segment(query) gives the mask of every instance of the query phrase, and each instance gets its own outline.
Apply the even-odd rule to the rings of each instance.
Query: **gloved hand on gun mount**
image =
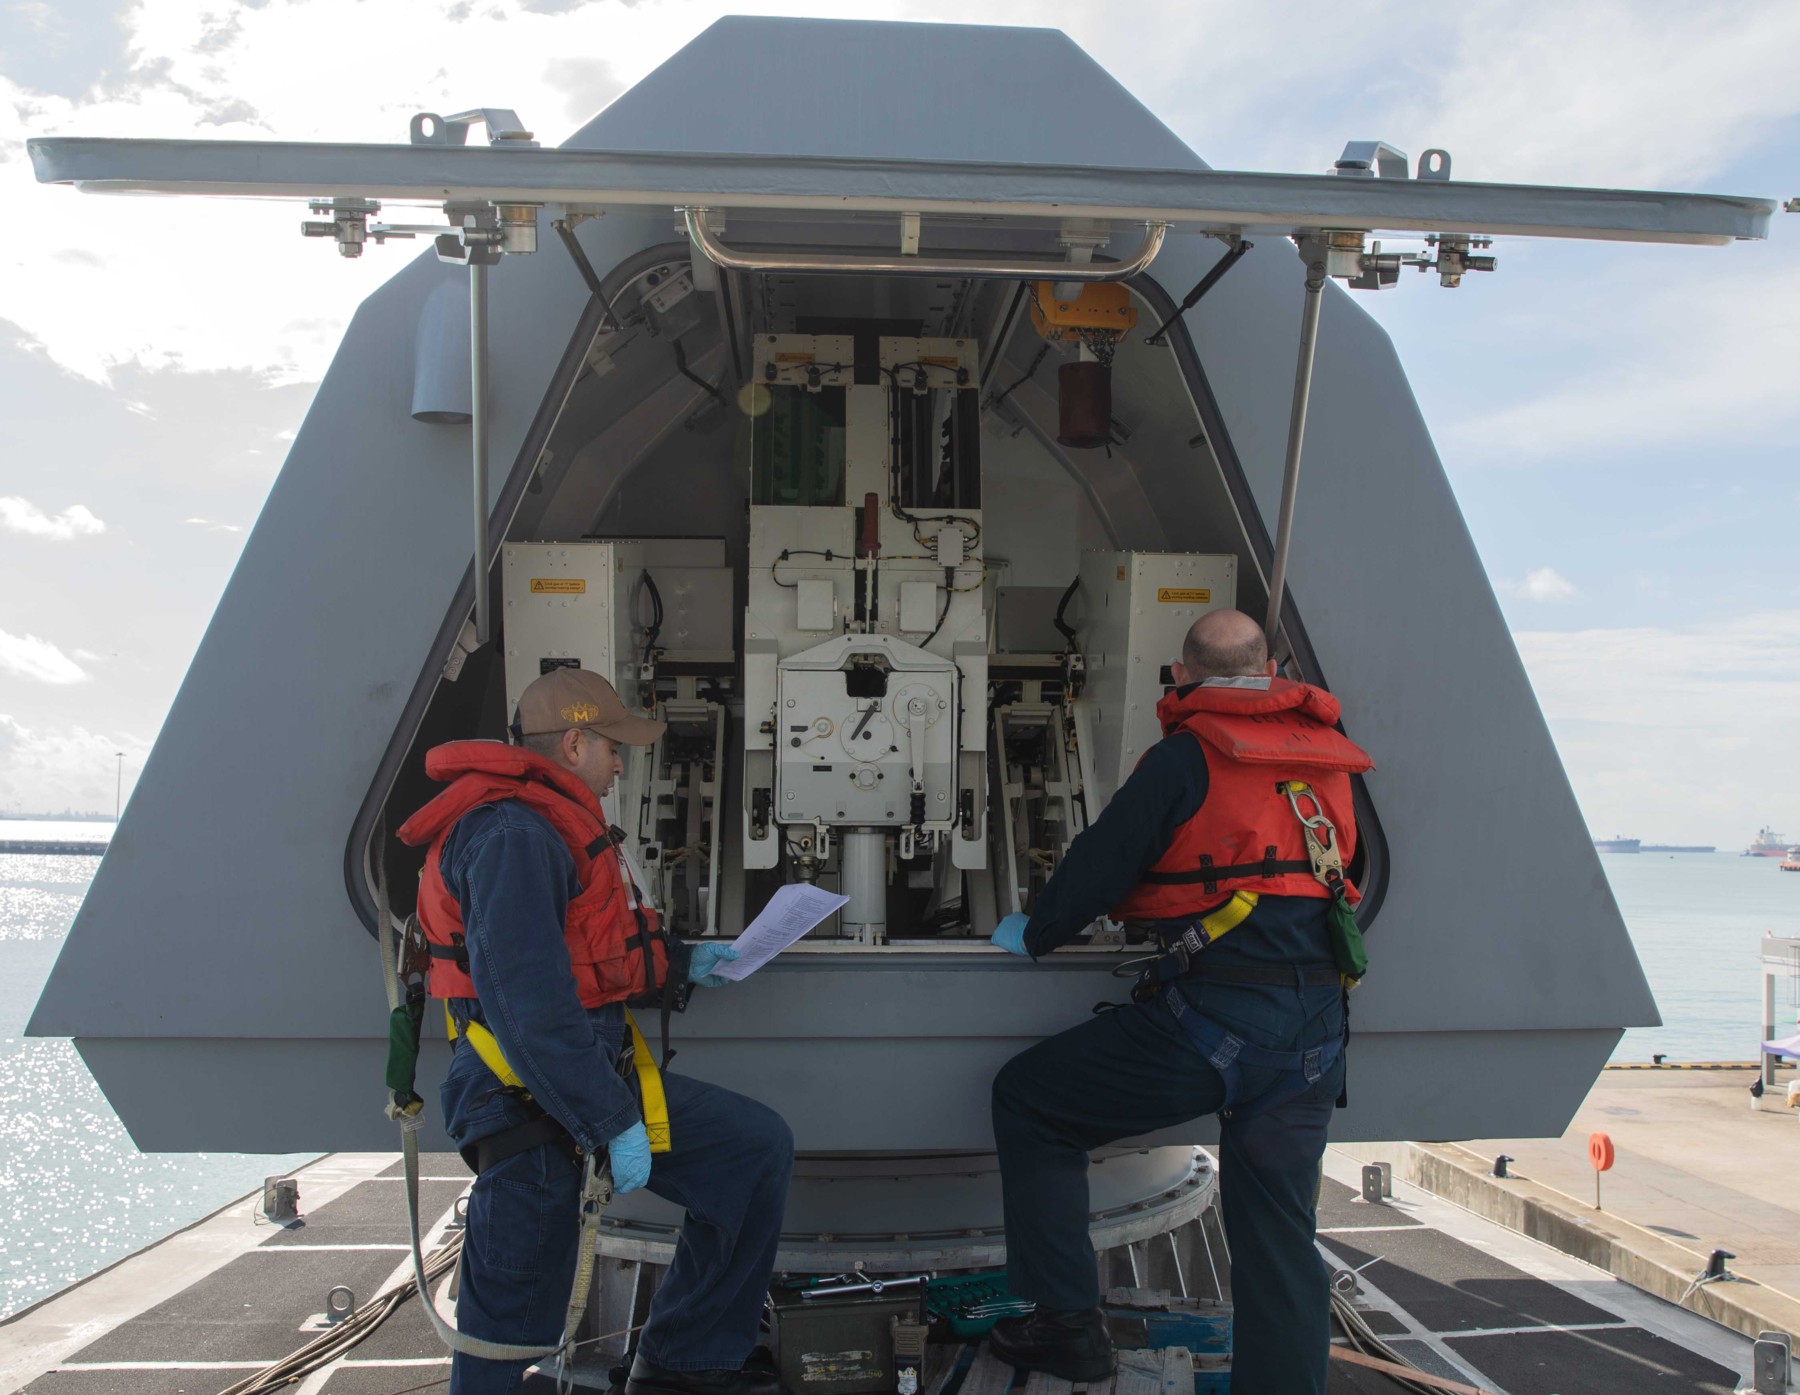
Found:
[[[1030,957],[1024,942],[1024,934],[1029,918],[1025,913],[1012,913],[1001,919],[991,937],[991,943],[1014,955]]]
[[[728,944],[701,943],[694,945],[688,967],[688,980],[697,986],[711,988],[721,987],[732,981],[714,972],[720,964],[739,958],[738,952]]]
[[[652,1156],[646,1125],[640,1121],[632,1125],[609,1141],[607,1145],[615,1195],[637,1190],[646,1184],[651,1174]]]

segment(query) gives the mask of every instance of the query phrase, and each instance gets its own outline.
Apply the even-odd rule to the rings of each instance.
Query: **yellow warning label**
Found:
[[[533,594],[584,594],[586,590],[586,580],[578,578],[531,578],[529,591]]]
[[[956,368],[960,366],[960,357],[955,355],[920,355],[918,362],[927,365],[951,368]]]
[[[773,361],[777,363],[789,364],[810,363],[816,361],[816,353],[809,351],[778,351],[772,355]]]
[[[1159,603],[1202,604],[1209,604],[1211,600],[1211,592],[1209,588],[1159,588],[1157,596]]]

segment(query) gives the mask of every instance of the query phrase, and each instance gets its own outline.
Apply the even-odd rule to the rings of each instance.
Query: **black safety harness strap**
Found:
[[[1275,849],[1271,847],[1263,860],[1252,863],[1213,865],[1207,856],[1194,868],[1177,871],[1148,871],[1140,878],[1143,883],[1155,885],[1182,885],[1203,884],[1210,893],[1220,882],[1294,874],[1313,875],[1312,863],[1307,860],[1282,860],[1273,856]]]
[[[451,945],[428,944],[427,948],[429,956],[434,959],[451,961],[466,975],[469,971],[469,957],[464,937],[457,933]]]

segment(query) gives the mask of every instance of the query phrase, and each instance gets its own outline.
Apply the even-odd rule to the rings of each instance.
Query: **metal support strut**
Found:
[[[1326,243],[1322,237],[1310,236],[1300,239],[1299,251],[1306,268],[1305,290],[1279,516],[1269,586],[1269,601],[1264,633],[1272,653],[1276,648],[1291,539],[1293,518],[1322,302],[1322,291],[1327,278]]]
[[[1168,328],[1195,305],[1253,248],[1254,244],[1239,238],[1233,241],[1229,249],[1188,293],[1173,312],[1145,339],[1145,343],[1152,345],[1160,344]]]
[[[486,644],[491,637],[491,601],[488,573],[489,547],[488,518],[488,434],[487,395],[489,371],[487,325],[487,267],[479,257],[471,257],[468,266],[471,340],[471,419],[474,544],[473,562],[476,644]]]

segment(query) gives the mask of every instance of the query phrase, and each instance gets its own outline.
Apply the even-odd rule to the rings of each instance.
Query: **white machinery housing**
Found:
[[[978,431],[979,351],[974,340],[761,334],[754,343],[753,466],[745,637],[744,866],[775,869],[787,858],[795,875],[809,880],[830,866],[851,903],[842,914],[844,931],[859,942],[885,942],[889,854],[915,878],[946,884],[952,871],[986,866],[985,783],[987,655],[986,563],[982,560]]]
[[[1066,851],[1159,735],[1156,711],[1189,624],[1207,610],[1235,604],[1237,559],[1230,555],[1101,551],[1081,555],[1071,640],[1061,653],[989,654],[997,628],[980,505],[979,347],[975,340],[758,335],[754,348],[750,493],[742,636],[735,634],[733,550],[724,539],[631,539],[506,545],[502,589],[507,713],[529,681],[558,666],[578,664],[608,676],[626,699],[669,722],[669,732],[646,756],[630,758],[611,810],[652,897],[684,934],[718,933],[722,895],[757,905],[780,880],[821,880],[850,898],[838,922],[814,933],[852,944],[887,944],[894,915],[898,937],[982,934],[995,917],[1030,907]],[[728,757],[741,722],[741,830],[719,827]]]
[[[542,674],[563,666],[580,666],[609,678],[627,703],[645,707],[669,725],[665,735],[646,753],[629,758],[607,813],[626,834],[625,849],[649,898],[687,934],[716,933],[721,866],[715,822],[720,809],[728,712],[723,690],[737,667],[733,623],[733,577],[721,539],[658,538],[543,544],[508,544],[503,548],[502,583],[505,707],[509,721],[524,688]]]

